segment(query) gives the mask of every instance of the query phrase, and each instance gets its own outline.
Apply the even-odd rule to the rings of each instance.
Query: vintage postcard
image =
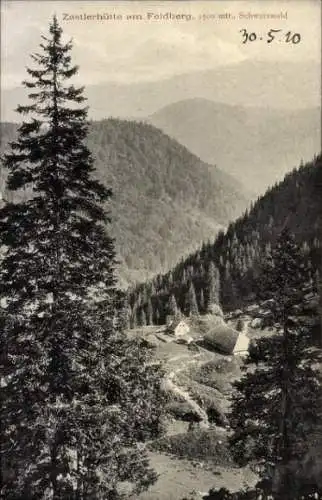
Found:
[[[69,1],[5,0],[1,2],[0,288],[1,384],[3,390],[1,467],[4,499],[96,500],[300,499],[322,498],[322,397],[321,384],[322,310],[321,6],[320,0]]]

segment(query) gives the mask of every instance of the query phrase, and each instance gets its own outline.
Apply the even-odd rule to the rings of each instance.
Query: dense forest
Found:
[[[168,273],[156,276],[153,280],[133,288],[129,292],[129,323],[132,327],[137,324],[164,323],[167,315],[173,313],[175,308],[187,314],[193,311],[205,312],[209,303],[213,301],[213,296],[217,297],[225,310],[235,309],[255,300],[256,292],[260,278],[260,267],[265,257],[269,256],[276,239],[285,226],[294,233],[308,264],[311,268],[311,280],[316,284],[321,258],[321,244],[322,210],[321,204],[322,182],[322,162],[320,154],[310,162],[295,169],[285,176],[284,180],[267,191],[265,195],[257,199],[245,213],[229,226],[226,232],[220,231],[214,242],[204,243],[200,249],[181,261]]]
[[[248,205],[249,200],[240,183],[214,166],[203,162],[184,147],[151,125],[114,119],[91,122],[86,143],[94,155],[95,160],[96,176],[103,184],[112,188],[113,196],[108,205],[113,221],[113,235],[115,239],[118,257],[121,263],[120,274],[123,283],[141,281],[153,273],[165,272],[177,263],[179,257],[196,250],[202,242],[240,215]],[[15,137],[15,124],[1,124],[2,150],[6,149],[7,143]],[[5,170],[0,175],[0,187],[5,183]],[[13,194],[5,193],[6,198]]]

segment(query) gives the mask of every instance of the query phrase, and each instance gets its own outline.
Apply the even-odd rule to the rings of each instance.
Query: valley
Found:
[[[3,6],[4,64],[0,132],[0,241],[1,427],[1,498],[16,500],[317,500],[322,498],[322,242],[321,65],[316,2],[290,2],[282,16],[274,14],[276,6],[257,3],[256,15],[239,13],[249,7],[193,2],[175,6],[160,1],[155,12],[140,3],[115,2],[112,14],[101,14],[94,4],[82,13],[76,1],[54,9],[50,2],[39,2],[32,12],[21,2],[5,1]],[[265,39],[262,20],[271,22]]]
[[[112,219],[111,231],[115,241],[119,260],[118,277],[123,288],[130,283],[144,281],[159,272],[164,272],[176,264],[181,257],[198,248],[203,241],[213,237],[233,219],[244,211],[250,202],[250,197],[240,182],[213,165],[203,162],[179,143],[151,125],[121,120],[110,119],[91,123],[87,143],[94,156],[96,171],[95,176],[113,190],[113,196],[107,207]],[[14,139],[17,126],[10,124],[1,124],[2,152],[6,150],[8,142]],[[4,189],[6,173],[2,168],[0,172],[0,188]],[[25,191],[14,195],[19,198],[27,195]]]
[[[148,116],[147,121],[159,128],[185,146],[204,161],[217,165],[226,172],[232,175],[246,186],[253,192],[253,196],[265,193],[268,187],[272,187],[277,182],[281,181],[287,172],[301,163],[310,160],[316,152],[321,149],[321,111],[319,107],[303,109],[287,110],[270,108],[224,104],[205,99],[197,98],[177,102],[169,105]]]

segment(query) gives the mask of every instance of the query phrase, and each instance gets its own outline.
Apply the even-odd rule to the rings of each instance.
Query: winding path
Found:
[[[186,364],[182,364],[176,369],[171,371],[165,379],[164,384],[165,389],[182,398],[190,405],[192,409],[201,419],[199,425],[203,428],[209,428],[209,423],[208,416],[204,409],[193,400],[188,391],[185,390],[177,385],[175,381],[175,378],[177,374],[187,368],[188,364],[193,364],[197,362],[200,355],[198,352],[192,359],[189,355],[189,360],[186,360]],[[169,359],[168,363],[181,360],[186,359],[186,356],[176,356]]]

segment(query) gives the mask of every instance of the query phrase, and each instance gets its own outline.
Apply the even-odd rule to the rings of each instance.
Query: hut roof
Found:
[[[224,324],[220,324],[222,325],[218,325],[206,334],[205,333],[204,339],[206,342],[224,352],[229,354],[233,353],[235,347],[240,333],[234,329]]]
[[[194,333],[201,335],[205,335],[218,327],[218,325],[225,325],[223,318],[209,314],[199,316],[193,316],[189,318],[189,325]]]

